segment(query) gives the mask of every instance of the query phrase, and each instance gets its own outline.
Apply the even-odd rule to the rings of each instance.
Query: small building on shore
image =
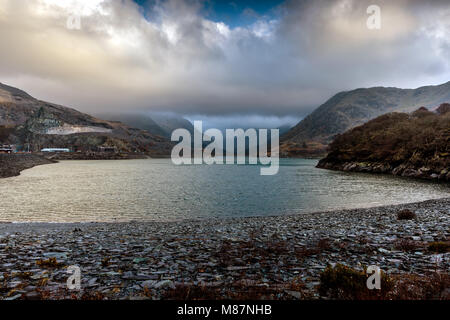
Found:
[[[70,149],[66,148],[45,148],[41,150],[41,152],[52,153],[66,153],[70,152]]]
[[[0,154],[8,154],[13,153],[13,146],[9,145],[0,145]]]

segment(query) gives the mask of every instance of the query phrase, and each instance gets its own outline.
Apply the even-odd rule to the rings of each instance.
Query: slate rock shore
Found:
[[[69,152],[67,153],[58,153],[48,154],[46,157],[52,160],[112,160],[119,160],[140,159],[147,159],[150,157],[143,153],[136,153],[114,152]]]
[[[0,178],[10,177],[19,175],[21,171],[40,165],[55,163],[56,161],[37,155],[33,154],[0,154]]]
[[[274,299],[320,299],[317,289],[321,274],[328,265],[342,264],[357,269],[370,265],[377,265],[388,275],[413,274],[417,276],[438,273],[448,274],[450,267],[450,252],[436,253],[428,251],[429,243],[435,241],[449,242],[450,237],[450,198],[418,203],[361,209],[282,216],[220,219],[170,222],[84,223],[32,223],[26,224],[0,223],[0,299],[163,299],[191,297],[194,290],[206,299],[212,291],[216,298],[239,298],[239,292],[254,292],[263,288],[269,295],[258,297]],[[74,265],[81,268],[81,290],[68,291],[66,281],[70,275],[67,268]],[[405,208],[417,214],[413,220],[397,220],[397,213]],[[405,250],[404,243],[411,245]]]
[[[438,181],[439,182],[445,182],[450,183],[450,172],[448,168],[446,168],[439,170],[433,170],[425,166],[418,167],[411,165],[402,164],[398,166],[393,166],[389,163],[375,162],[364,162],[352,161],[340,163],[341,162],[335,163],[326,158],[321,160],[320,160],[317,166],[318,168],[348,172],[362,172],[369,173],[388,174],[405,177]]]

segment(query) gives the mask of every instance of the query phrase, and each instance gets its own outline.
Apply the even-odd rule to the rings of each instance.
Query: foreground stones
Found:
[[[368,265],[377,265],[389,275],[410,274],[425,275],[437,272],[449,273],[450,252],[435,253],[428,250],[429,242],[450,240],[450,198],[413,204],[365,209],[286,216],[227,219],[213,219],[204,221],[160,222],[47,224],[0,224],[0,299],[163,299],[190,296],[186,293],[175,295],[175,288],[192,288],[205,296],[213,289],[217,298],[239,298],[239,292],[258,292],[264,289],[266,296],[257,296],[274,299],[289,299],[320,298],[317,289],[320,273],[329,265],[342,264],[359,269]],[[81,268],[81,291],[67,291],[67,266],[76,265]],[[418,217],[411,220],[397,220],[397,212],[404,209],[412,210]]]

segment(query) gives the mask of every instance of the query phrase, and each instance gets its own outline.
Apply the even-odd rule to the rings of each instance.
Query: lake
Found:
[[[0,180],[0,192],[2,205],[0,209],[0,221],[29,222],[79,222],[102,221],[165,221],[227,217],[259,216],[293,214],[351,208],[357,208],[413,202],[450,196],[450,189],[447,185],[390,176],[337,172],[314,168],[318,160],[294,159],[280,159],[280,169],[278,175],[261,177],[259,165],[202,165],[176,166],[168,159],[149,159],[144,160],[90,161],[64,161],[54,164],[35,167],[24,171],[20,176]]]

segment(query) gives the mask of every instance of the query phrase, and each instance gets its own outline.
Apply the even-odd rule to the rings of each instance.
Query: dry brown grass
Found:
[[[423,248],[423,246],[422,242],[418,241],[415,241],[407,239],[398,239],[394,244],[394,248],[398,250],[409,252],[413,251],[417,251],[419,249]]]
[[[320,276],[319,294],[323,297],[327,297],[332,299],[345,300],[375,300],[384,299],[393,286],[392,280],[382,272],[381,277],[381,289],[379,290],[374,289],[372,290],[368,289],[366,284],[368,276],[366,274],[365,269],[360,271],[340,264],[338,264],[334,267],[328,266],[322,273]]]
[[[252,283],[244,281],[238,281],[234,283],[223,286],[213,286],[201,285],[197,286],[185,284],[183,285],[178,285],[174,288],[169,290],[163,295],[162,299],[167,300],[250,300],[289,300],[295,298],[287,292],[292,291],[299,293],[302,299],[306,299],[310,297],[303,282],[296,278],[290,282],[274,285],[270,285],[262,283]]]
[[[382,273],[381,280],[381,290],[369,290],[366,285],[367,277],[365,271],[361,271],[341,265],[337,265],[333,268],[329,266],[321,275],[320,280],[319,292],[322,297],[341,300],[417,300],[450,300],[450,277],[449,273],[433,273],[426,275],[409,274],[387,275]]]
[[[56,258],[53,257],[46,260],[41,260],[43,259],[36,261],[36,263],[37,265],[44,268],[59,268],[63,267],[63,264],[58,262]]]
[[[450,273],[434,273],[432,274],[423,276],[411,274],[401,275],[397,275],[392,278],[395,283],[394,289],[389,292],[387,299],[404,300],[450,300]]]

